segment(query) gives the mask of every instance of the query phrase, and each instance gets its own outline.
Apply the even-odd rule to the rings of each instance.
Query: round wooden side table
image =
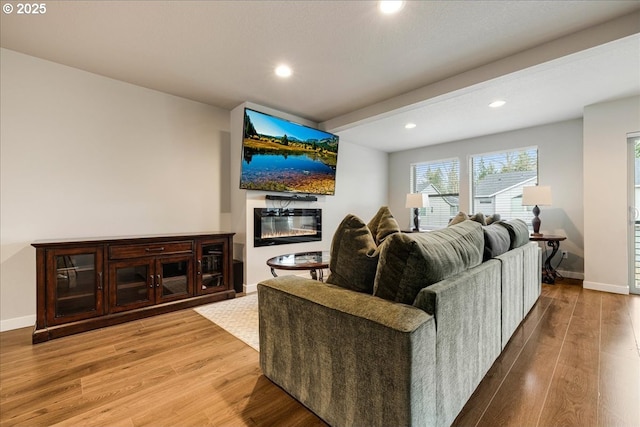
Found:
[[[529,239],[531,241],[539,241],[546,242],[548,246],[552,248],[552,252],[546,259],[543,267],[542,276],[542,282],[549,284],[555,284],[555,280],[559,275],[555,269],[551,266],[551,261],[558,251],[559,250],[560,242],[566,239],[566,236],[544,234],[542,235],[531,235]]]

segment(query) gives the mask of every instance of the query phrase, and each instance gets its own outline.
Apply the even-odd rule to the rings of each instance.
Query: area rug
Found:
[[[247,295],[194,308],[196,312],[227,331],[250,346],[259,351],[258,314],[258,300],[257,291]]]

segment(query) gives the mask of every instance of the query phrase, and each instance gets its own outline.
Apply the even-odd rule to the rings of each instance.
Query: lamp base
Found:
[[[543,234],[539,232],[541,223],[541,221],[539,217],[540,211],[539,207],[536,204],[532,211],[534,218],[532,219],[532,223],[533,231],[532,236],[537,237],[543,236],[541,235]]]
[[[415,232],[419,232],[419,208],[414,208],[414,216],[413,220],[414,222],[414,226],[413,231]]]

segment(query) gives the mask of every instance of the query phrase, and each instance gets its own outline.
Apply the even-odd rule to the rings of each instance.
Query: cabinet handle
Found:
[[[198,268],[197,275],[201,275],[202,273],[202,261],[200,259],[196,262],[198,263]]]
[[[158,274],[156,277],[157,281],[156,279],[156,287],[160,287],[161,280],[161,276]]]
[[[154,282],[153,278],[154,279],[153,275],[150,275],[149,278],[149,287],[152,288],[154,287]]]
[[[147,252],[149,252],[158,251],[156,252],[164,251],[165,248],[163,247],[158,247],[154,248],[145,248],[146,253]]]
[[[102,290],[103,288],[103,277],[102,272],[98,272],[98,290]]]

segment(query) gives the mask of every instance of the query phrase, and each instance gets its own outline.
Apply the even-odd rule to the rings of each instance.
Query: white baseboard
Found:
[[[0,321],[0,332],[8,331],[25,327],[34,327],[36,320],[36,315],[27,316],[16,318],[8,319]]]
[[[257,292],[257,283],[253,284],[249,284],[249,285],[245,283],[243,286],[244,293],[247,294],[255,292]],[[304,270],[295,275],[309,279],[311,279],[309,271]],[[325,282],[329,274],[327,269],[326,268],[323,272]]]
[[[580,272],[569,271],[561,270],[557,270],[557,271],[562,277],[580,280],[584,280],[584,273]]]
[[[587,281],[583,281],[583,288],[586,289],[601,291],[619,294],[623,294],[627,295],[629,294],[629,290],[628,286],[615,285],[595,282]]]
[[[244,293],[247,294],[257,292],[257,284],[253,284],[251,285],[244,284],[243,287]]]

